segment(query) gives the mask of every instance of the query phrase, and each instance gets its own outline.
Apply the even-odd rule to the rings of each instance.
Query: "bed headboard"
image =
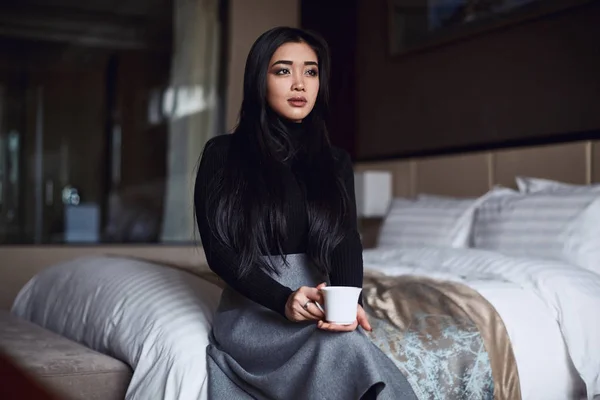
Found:
[[[496,185],[516,188],[515,177],[519,175],[550,179],[575,184],[587,184],[600,182],[600,140],[586,140],[565,143],[518,147],[449,155],[420,157],[374,162],[360,162],[355,164],[355,171],[376,170],[386,170],[392,172],[392,192],[394,197],[411,197],[422,193],[458,197],[475,197],[483,194]],[[382,219],[363,219],[360,224],[364,248],[370,248],[376,245]]]
[[[355,166],[355,171],[376,170],[387,170],[392,172],[394,197],[411,197],[422,193],[461,197],[468,197],[481,195],[496,185],[515,187],[515,177],[521,175],[555,180],[577,184],[585,184],[600,182],[600,141],[592,141],[586,140],[566,143],[532,146],[439,156],[433,156],[372,162],[358,162]]]

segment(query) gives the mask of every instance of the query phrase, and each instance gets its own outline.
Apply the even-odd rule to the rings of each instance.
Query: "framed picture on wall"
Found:
[[[521,22],[579,5],[591,2],[596,0],[388,0],[388,39],[389,55],[395,56],[425,49],[508,25]]]

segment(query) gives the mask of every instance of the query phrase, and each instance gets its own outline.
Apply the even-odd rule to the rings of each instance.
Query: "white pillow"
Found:
[[[589,191],[585,193],[563,193],[559,195],[541,192],[532,194],[516,193],[506,196],[490,198],[481,204],[476,213],[473,225],[473,247],[495,251],[511,256],[543,258],[564,261],[600,273],[600,195]]]
[[[414,199],[402,198],[395,198],[392,202],[388,213],[384,221],[379,237],[378,246],[414,247],[427,246],[434,246],[464,248],[469,246],[474,211],[486,198],[504,193],[509,189],[495,189],[478,198],[458,198],[430,195],[421,195]]]
[[[576,185],[547,179],[531,177],[524,177],[518,176],[516,179],[516,183],[520,193],[526,193],[553,192],[559,193],[563,193],[567,192],[572,193],[579,193],[592,191],[600,193],[600,184],[584,185]]]

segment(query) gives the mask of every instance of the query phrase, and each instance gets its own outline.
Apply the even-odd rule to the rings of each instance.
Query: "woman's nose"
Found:
[[[302,78],[301,77],[299,78],[295,78],[292,88],[293,91],[304,91],[304,83]]]

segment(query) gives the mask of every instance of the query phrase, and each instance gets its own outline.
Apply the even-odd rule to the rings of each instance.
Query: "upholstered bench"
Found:
[[[121,361],[94,351],[84,346],[34,324],[11,315],[5,311],[0,311],[0,352],[4,353],[18,366],[50,390],[65,399],[72,400],[123,400],[132,374],[131,369]]]

